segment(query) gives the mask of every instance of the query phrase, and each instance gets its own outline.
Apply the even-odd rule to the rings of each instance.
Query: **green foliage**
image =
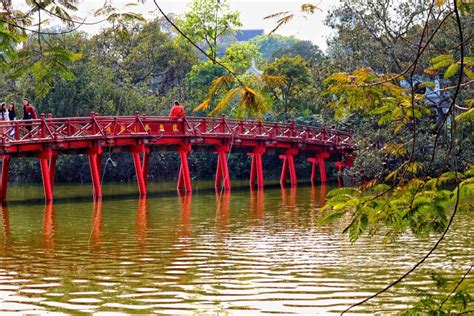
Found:
[[[396,84],[391,79],[394,75],[377,75],[371,68],[362,68],[354,71],[350,74],[346,73],[336,73],[328,77],[324,82],[328,86],[325,93],[334,97],[334,101],[330,102],[329,106],[335,110],[335,116],[341,118],[346,116],[353,111],[359,111],[365,114],[377,115],[378,119],[378,125],[388,125],[393,123],[394,130],[398,131],[409,123],[413,121],[413,118],[419,118],[430,113],[430,111],[424,104],[423,100],[424,95],[417,95],[411,96],[410,91],[405,90]]]
[[[218,43],[219,39],[227,34],[234,33],[241,25],[239,12],[231,10],[227,0],[215,1],[217,0],[194,0],[189,6],[189,11],[186,12],[183,19],[178,23],[181,30],[193,41],[200,44],[204,49],[213,59],[217,59]]]
[[[237,43],[233,44],[228,47],[224,56],[222,59],[222,63],[226,65],[229,69],[236,73],[241,74],[245,73],[252,65],[259,64],[262,62],[261,59],[262,58],[258,48],[255,44],[246,42],[244,43]]]
[[[313,83],[309,67],[303,58],[299,56],[293,57],[284,56],[269,64],[264,69],[265,76],[281,76],[285,78],[285,83],[272,87],[271,85],[268,90],[272,98],[274,106],[274,112],[278,113],[278,117],[284,119],[292,118],[303,109],[307,109],[311,107],[314,99],[314,94],[311,88]]]
[[[273,59],[273,55],[278,51],[288,49],[300,41],[298,39],[292,36],[286,36],[275,34],[270,35],[261,35],[251,39],[250,43],[257,45],[264,59],[269,60]]]
[[[324,59],[324,55],[322,51],[315,45],[309,41],[299,41],[288,47],[280,48],[274,52],[271,56],[271,60],[275,60],[284,56],[294,57],[299,56],[303,58],[311,67],[316,67],[317,63],[322,61]]]
[[[468,202],[471,206],[463,209],[467,211],[472,211],[472,201],[474,197],[474,168],[470,167],[465,174],[451,172],[445,173],[436,178],[424,180],[415,177],[402,186],[390,187],[384,184],[376,184],[376,181],[371,182],[369,186],[365,186],[363,190],[336,189],[328,195],[328,200],[324,208],[329,213],[320,221],[323,223],[340,218],[346,214],[351,214],[352,221],[344,231],[349,233],[350,240],[354,242],[364,233],[374,234],[383,231],[386,241],[392,241],[409,229],[415,236],[424,236],[433,232],[440,233],[446,228],[449,213],[456,203],[459,190],[459,204],[465,206]],[[455,188],[449,190],[449,185],[456,184]]]

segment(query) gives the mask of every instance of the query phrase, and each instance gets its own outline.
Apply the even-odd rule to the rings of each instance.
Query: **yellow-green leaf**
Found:
[[[458,63],[454,63],[449,66],[445,72],[444,77],[446,79],[451,77],[457,73],[460,67]]]

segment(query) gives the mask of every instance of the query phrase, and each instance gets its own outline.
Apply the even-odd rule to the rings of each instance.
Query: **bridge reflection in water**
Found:
[[[0,131],[0,155],[2,159],[2,172],[0,178],[0,200],[7,200],[8,179],[10,163],[13,158],[38,158],[41,171],[45,200],[52,201],[55,181],[56,163],[59,155],[87,155],[90,168],[94,199],[99,199],[103,196],[101,179],[103,149],[129,152],[133,159],[140,197],[147,196],[147,190],[150,153],[154,151],[167,151],[178,152],[180,159],[180,167],[177,173],[177,190],[192,192],[191,171],[188,164],[188,156],[194,148],[215,153],[218,157],[216,166],[215,187],[228,191],[231,187],[231,176],[227,162],[229,153],[233,147],[251,157],[250,186],[262,188],[264,184],[263,154],[278,154],[282,161],[280,181],[284,185],[288,176],[292,187],[298,183],[295,165],[295,156],[305,156],[312,167],[311,178],[312,185],[316,183],[316,176],[319,171],[320,183],[326,183],[326,163],[328,159],[334,161],[339,172],[353,164],[353,142],[351,133],[330,128],[299,125],[293,122],[285,123],[254,121],[238,121],[222,117],[217,119],[209,118],[189,117],[179,120],[171,120],[166,117],[136,115],[132,116],[108,117],[92,113],[90,117],[62,118],[47,117],[43,115],[38,120],[4,122],[0,123],[3,127]]]
[[[353,245],[341,231],[348,225],[348,218],[340,225],[315,225],[324,214],[321,209],[328,186],[306,186],[242,190],[203,192],[199,183],[199,192],[178,194],[165,194],[145,200],[122,195],[93,202],[86,199],[68,200],[62,199],[44,206],[28,202],[13,202],[0,208],[0,315],[14,312],[23,314],[62,313],[133,313],[174,315],[187,313],[290,314],[313,315],[340,312],[349,305],[369,295],[401,273],[418,259],[419,254],[436,236],[421,240],[409,235],[388,246],[373,238],[363,238]],[[473,218],[467,214],[461,214],[454,233],[448,236],[451,247],[445,247],[435,254],[435,260],[427,263],[429,268],[439,268],[439,261],[450,265],[449,277],[455,279],[469,262],[473,233]],[[357,312],[369,314],[384,303],[382,314],[391,314],[415,300],[405,291],[394,291],[389,300],[378,301]],[[426,286],[429,278],[414,276],[410,286]],[[69,188],[57,187],[57,194],[62,197]],[[130,192],[127,185],[117,185],[115,189]]]
[[[231,202],[232,196],[230,191],[220,190],[216,190],[215,197],[215,220],[217,232],[225,233],[230,223]],[[43,210],[42,229],[43,233],[42,242],[43,247],[47,253],[52,252],[55,246],[55,239],[57,228],[55,217],[55,211],[53,203],[46,203]],[[185,239],[191,237],[192,230],[191,226],[192,206],[192,193],[181,192],[177,195],[179,210],[179,238]],[[100,250],[103,242],[103,200],[95,200],[92,205],[91,223],[89,240],[88,242],[92,249]],[[142,198],[137,200],[135,230],[137,247],[141,248],[146,246],[147,234],[150,223],[148,200]],[[255,188],[250,190],[250,199],[249,204],[250,218],[254,219],[261,223],[263,222],[265,215],[265,195],[264,190]],[[11,246],[12,242],[10,227],[9,213],[8,204],[4,202],[1,207],[3,241],[1,249],[6,250]],[[284,210],[295,211],[297,206],[297,187],[292,187],[288,188],[281,186],[281,204]],[[318,187],[314,186],[310,187],[310,206],[314,208],[319,208],[324,206],[327,188],[325,184]]]

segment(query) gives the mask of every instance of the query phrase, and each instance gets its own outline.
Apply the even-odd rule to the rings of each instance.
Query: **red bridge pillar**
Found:
[[[139,191],[140,197],[147,197],[147,181],[148,175],[149,153],[149,149],[143,145],[139,145],[132,148],[132,155],[134,163]],[[143,162],[140,154],[140,153],[143,153]]]
[[[183,190],[187,192],[191,192],[192,190],[192,185],[189,168],[188,161],[188,157],[191,150],[191,145],[189,144],[185,144],[178,147],[178,151],[180,156],[181,162],[178,179],[177,189],[179,190]]]
[[[257,146],[259,147],[255,147],[252,153],[248,154],[252,159],[251,165],[250,180],[250,185],[251,187],[255,186],[255,184],[260,188],[264,187],[263,165],[262,156],[265,152],[265,147],[261,146]]]
[[[1,180],[0,189],[0,200],[5,202],[7,195],[8,181],[9,169],[11,158],[10,156],[4,156],[2,160]]]
[[[319,165],[319,170],[321,183],[326,183],[327,181],[326,170],[325,159],[329,158],[329,153],[327,152],[319,152],[321,153],[317,153],[315,158],[309,158],[308,161],[312,163],[311,181],[312,185],[315,185],[316,179],[316,166]]]
[[[100,175],[101,165],[101,161],[102,147],[94,147],[89,149],[88,154],[90,168],[92,181],[93,185],[93,191],[94,199],[101,199],[103,195],[102,196],[101,179]]]
[[[227,154],[229,151],[229,145],[223,145],[218,147],[215,153],[219,156],[218,157],[216,172],[215,183],[216,188],[220,188],[222,187],[226,190],[231,190],[230,177],[227,161]]]
[[[56,164],[57,154],[50,151],[45,150],[38,153],[38,157],[40,162],[40,166],[42,175],[42,178],[45,200],[50,203],[53,199],[53,188],[54,184],[55,168]]]
[[[283,164],[281,173],[280,182],[281,185],[285,185],[286,181],[287,173],[289,172],[291,184],[291,186],[296,186],[297,184],[296,168],[295,167],[294,156],[298,154],[298,149],[294,148],[290,148],[286,151],[285,155],[280,155],[279,158],[283,160]]]

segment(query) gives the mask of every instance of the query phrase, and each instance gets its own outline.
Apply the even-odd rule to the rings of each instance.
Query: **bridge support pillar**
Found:
[[[178,152],[180,156],[181,163],[179,171],[178,181],[177,188],[179,190],[183,190],[186,192],[191,192],[192,190],[192,183],[190,175],[189,167],[188,162],[188,157],[191,150],[191,145],[187,144],[183,145],[178,146]]]
[[[49,151],[43,151],[38,154],[42,176],[45,200],[50,203],[53,199],[53,190],[55,170],[56,161],[56,157],[53,158],[53,154]],[[54,163],[53,160],[54,159]]]
[[[279,158],[283,160],[283,164],[281,173],[280,182],[281,185],[285,185],[286,181],[287,174],[289,171],[291,186],[296,186],[297,184],[297,178],[295,164],[294,160],[294,156],[298,154],[298,150],[294,148],[291,148],[286,151],[285,155],[280,155]]]
[[[2,165],[1,176],[0,197],[1,201],[5,201],[7,196],[8,180],[11,157],[7,156],[2,158]]]
[[[312,165],[311,180],[312,185],[316,185],[316,170],[318,164],[319,166],[320,180],[322,184],[327,182],[325,159],[329,158],[329,153],[325,152],[322,152],[317,154],[315,158],[309,158],[308,161],[313,164]]]
[[[248,154],[252,159],[250,177],[250,186],[252,187],[256,186],[260,188],[264,187],[263,164],[262,156],[265,152],[265,147],[261,146],[257,147],[255,147],[252,153]]]
[[[147,197],[147,185],[148,169],[149,153],[149,149],[142,145],[138,145],[132,149],[132,154],[136,175],[139,191],[140,197]],[[142,159],[140,153],[143,153],[143,162]]]
[[[102,147],[95,147],[90,149],[89,150],[88,156],[90,168],[92,181],[93,185],[93,191],[94,199],[98,200],[102,198],[103,194],[102,195],[101,180],[100,174],[101,166],[101,161]]]
[[[56,165],[58,154],[57,152],[53,152],[50,157],[49,162],[49,167],[50,179],[51,187],[54,191],[55,178],[56,170]]]
[[[229,151],[229,145],[218,146],[216,153],[218,156],[216,172],[215,183],[215,188],[224,188],[224,190],[231,190],[230,177],[227,161],[227,154]]]

